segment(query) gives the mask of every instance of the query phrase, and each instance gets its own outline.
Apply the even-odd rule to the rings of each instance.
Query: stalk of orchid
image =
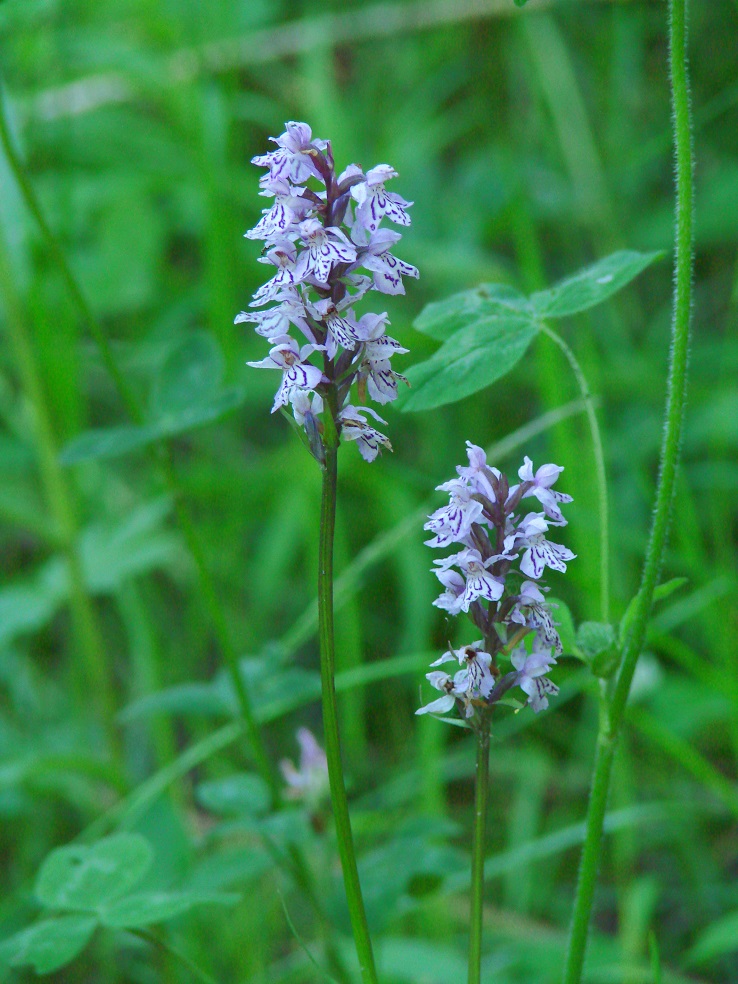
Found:
[[[403,276],[418,277],[418,270],[391,253],[401,234],[379,226],[384,218],[404,227],[410,224],[407,200],[385,190],[385,183],[398,175],[389,164],[381,164],[365,172],[353,163],[337,176],[330,142],[313,138],[309,125],[290,121],[284,134],[273,139],[278,148],[252,161],[268,169],[260,181],[261,194],[275,201],[246,237],[265,241],[261,261],[277,270],[255,293],[251,309],[236,316],[236,323],[249,322],[272,346],[266,359],[248,363],[253,367],[279,370],[282,374],[271,412],[291,406],[293,420],[304,443],[323,471],[321,506],[318,593],[323,722],[330,791],[339,853],[357,957],[365,984],[376,984],[377,975],[356,861],[341,756],[335,688],[335,649],[333,619],[333,556],[337,487],[337,452],[341,441],[355,441],[363,458],[371,463],[383,449],[391,450],[390,440],[373,423],[386,423],[375,410],[363,405],[367,397],[381,405],[393,401],[404,377],[391,368],[391,357],[408,351],[386,333],[387,313],[356,314],[355,305],[369,292],[404,294]],[[303,336],[304,343],[292,336],[294,328]],[[359,405],[350,401],[355,392]]]
[[[461,546],[460,550],[435,562],[434,572],[445,589],[433,603],[453,616],[466,612],[483,638],[456,649],[451,646],[434,664],[426,679],[443,695],[415,711],[419,714],[443,714],[456,711],[456,722],[471,729],[477,737],[474,826],[472,844],[470,934],[468,984],[479,984],[481,977],[484,856],[489,779],[490,720],[496,704],[505,703],[521,710],[525,705],[508,693],[520,686],[535,713],[548,708],[548,698],[559,690],[548,674],[564,650],[540,581],[547,567],[565,573],[567,563],[575,556],[569,549],[546,538],[549,527],[567,525],[559,505],[573,501],[571,497],[552,488],[563,468],[549,463],[534,471],[532,461],[526,456],[518,474],[520,481],[512,487],[504,474],[487,464],[485,451],[467,441],[469,465],[457,467],[458,477],[437,487],[449,494],[449,504],[433,512],[424,527],[434,534],[426,543],[433,547]],[[517,515],[523,499],[536,498],[542,510]],[[460,666],[453,676],[437,667],[450,663]],[[499,662],[508,659],[512,668],[503,674]]]

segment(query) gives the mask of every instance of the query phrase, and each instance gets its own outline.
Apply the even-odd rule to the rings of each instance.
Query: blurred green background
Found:
[[[320,475],[282,418],[269,414],[275,379],[243,365],[266,354],[266,342],[232,321],[265,278],[256,243],[241,238],[265,205],[251,161],[290,119],[309,121],[315,136],[332,140],[338,165],[392,163],[401,174],[391,188],[414,202],[413,223],[396,252],[422,271],[404,298],[378,298],[409,355],[396,359],[398,371],[430,355],[436,344],[411,328],[423,304],[486,281],[534,291],[619,248],[671,250],[673,199],[664,2],[531,2],[521,11],[509,0],[362,1],[6,0],[0,5],[0,63],[7,128],[39,206],[90,307],[81,306],[3,154],[0,158],[0,544],[0,848],[4,865],[0,939],[34,919],[33,877],[48,851],[75,838],[131,828],[145,834],[157,851],[152,885],[239,891],[243,901],[228,909],[202,907],[159,930],[219,981],[319,981],[285,916],[322,963],[324,942],[315,914],[268,848],[249,807],[222,803],[213,784],[253,768],[224,666],[229,652],[239,657],[272,761],[296,756],[295,729],[306,724],[320,736],[314,608]],[[696,136],[697,243],[695,329],[687,429],[665,577],[684,576],[688,583],[658,609],[638,675],[613,787],[587,977],[590,982],[652,982],[647,938],[656,938],[664,982],[738,980],[738,675],[734,505],[738,488],[738,276],[738,3],[692,3],[690,48]],[[512,375],[483,395],[419,416],[385,409],[395,453],[367,466],[350,445],[342,451],[337,549],[342,726],[360,859],[384,982],[446,983],[463,979],[473,746],[457,729],[413,717],[427,665],[452,632],[431,603],[437,592],[421,518],[442,499],[431,491],[464,460],[464,440],[498,448],[491,461],[514,476],[524,454],[566,466],[560,485],[575,498],[561,539],[579,554],[566,576],[548,578],[577,621],[599,618],[597,504],[593,457],[575,382],[558,349],[542,337]],[[560,662],[561,694],[550,714],[501,718],[493,748],[485,980],[546,984],[560,975],[596,729],[595,682],[575,659]],[[614,619],[637,588],[655,480],[669,340],[671,272],[668,257],[605,305],[562,324],[599,402],[610,480]],[[76,982],[184,982],[194,978],[173,956],[123,931],[104,933],[55,979]],[[352,959],[331,832],[294,809],[266,832],[278,849],[304,848],[346,966]],[[141,432],[115,431],[108,456],[62,465],[58,452],[86,431],[132,424],[89,328],[101,326],[120,374],[165,440],[145,447]]]

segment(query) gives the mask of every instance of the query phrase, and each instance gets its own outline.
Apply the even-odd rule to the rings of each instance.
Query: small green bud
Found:
[[[578,627],[576,639],[577,646],[595,676],[605,679],[611,677],[617,668],[619,660],[619,653],[616,641],[615,632],[612,626],[606,623],[590,622],[584,622]]]

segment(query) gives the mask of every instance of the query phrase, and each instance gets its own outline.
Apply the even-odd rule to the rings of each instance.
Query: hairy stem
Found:
[[[336,514],[338,441],[334,431],[333,440],[327,441],[325,467],[323,474],[320,527],[318,589],[320,656],[324,738],[335,827],[347,901],[356,950],[364,984],[377,984],[377,976],[356,861],[342,766],[335,685],[335,649],[333,607],[333,552]],[[329,414],[335,415],[335,388],[327,396]]]
[[[692,298],[693,256],[693,159],[686,44],[687,0],[669,0],[669,60],[674,130],[676,177],[676,233],[672,336],[664,430],[653,520],[631,626],[623,645],[620,669],[608,713],[601,724],[586,823],[586,832],[563,979],[566,984],[579,984],[583,970],[589,922],[599,861],[603,825],[614,753],[636,664],[644,642],[655,589],[661,568],[669,525],[685,410]]]

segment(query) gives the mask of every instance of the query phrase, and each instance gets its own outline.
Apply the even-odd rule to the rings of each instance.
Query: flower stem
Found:
[[[489,713],[481,714],[481,718],[477,733],[477,749],[475,783],[475,805],[472,853],[470,931],[468,974],[468,984],[480,984],[481,972],[483,921],[484,868],[489,777],[490,721]]]
[[[589,922],[597,873],[608,790],[615,749],[637,660],[644,642],[655,589],[660,572],[668,531],[685,409],[692,297],[693,255],[693,159],[686,44],[687,0],[669,0],[669,60],[673,115],[676,171],[676,234],[672,337],[664,431],[653,520],[631,627],[623,645],[620,670],[608,712],[601,721],[586,823],[586,832],[563,979],[566,984],[579,984],[583,969]]]
[[[346,896],[357,955],[364,984],[378,984],[372,948],[357,867],[342,767],[335,686],[335,650],[333,608],[333,552],[336,512],[337,482],[337,438],[327,442],[322,488],[319,549],[318,592],[320,653],[324,736],[331,796],[339,854],[342,867]],[[329,405],[328,412],[332,414],[336,408],[329,404],[332,396],[335,404],[335,388],[327,398]]]
[[[567,360],[574,374],[585,405],[595,460],[599,505],[600,545],[600,605],[602,622],[609,622],[610,593],[609,582],[610,567],[609,556],[609,511],[607,481],[603,447],[599,425],[589,386],[583,371],[571,348],[558,334],[546,324],[541,322],[538,327],[559,347]]]

